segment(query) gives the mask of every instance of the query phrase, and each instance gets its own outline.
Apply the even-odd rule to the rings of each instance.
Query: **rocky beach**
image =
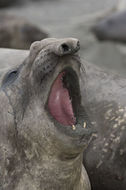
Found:
[[[79,39],[81,44],[81,55],[83,59],[87,61],[105,68],[106,69],[112,70],[112,72],[116,72],[124,76],[126,72],[126,58],[125,54],[126,50],[125,45],[117,44],[109,42],[102,43],[97,41],[91,32],[90,27],[96,23],[100,19],[105,17],[113,12],[121,11],[117,9],[125,9],[125,5],[121,7],[121,1],[115,0],[91,0],[87,1],[79,0],[40,0],[36,1],[25,0],[18,2],[12,6],[1,9],[0,13],[5,13],[16,16],[21,17],[36,25],[40,28],[46,30],[50,37],[62,38],[65,37],[75,37]],[[125,3],[125,0],[122,1]]]

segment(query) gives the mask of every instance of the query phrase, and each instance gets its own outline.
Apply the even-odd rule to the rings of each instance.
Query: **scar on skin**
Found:
[[[96,167],[98,169],[101,165],[103,162],[104,161],[100,160]]]

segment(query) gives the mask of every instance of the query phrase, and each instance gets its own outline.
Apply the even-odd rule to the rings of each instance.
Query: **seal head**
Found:
[[[32,44],[29,55],[24,62],[24,63],[7,72],[2,80],[1,91],[1,106],[6,108],[1,116],[0,120],[6,130],[5,140],[7,148],[5,149],[9,150],[11,145],[12,152],[11,155],[5,155],[11,157],[11,160],[15,160],[14,166],[10,172],[12,177],[7,176],[10,182],[7,181],[8,189],[15,189],[14,187],[10,188],[10,183],[18,187],[16,190],[27,187],[34,190],[33,186],[40,188],[37,189],[66,189],[85,190],[90,189],[89,181],[85,170],[82,165],[82,155],[83,151],[87,146],[91,137],[92,129],[85,109],[81,104],[81,95],[79,82],[81,62],[78,53],[80,46],[78,40],[73,38],[59,39],[52,38],[36,42]],[[4,112],[11,119],[7,122],[4,119],[5,117]],[[19,176],[17,181],[13,182],[15,177]],[[1,173],[3,181],[6,177]],[[1,134],[1,141],[3,144],[2,136]],[[10,167],[13,162],[9,162]],[[5,170],[5,164],[2,169]],[[4,151],[4,147],[0,152]],[[28,168],[27,172],[24,168]],[[24,184],[29,183],[27,186]],[[4,125],[7,123],[6,127]]]

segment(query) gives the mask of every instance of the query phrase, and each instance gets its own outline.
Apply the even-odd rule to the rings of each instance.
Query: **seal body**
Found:
[[[0,47],[6,48],[23,49],[29,49],[31,44],[35,41],[43,39],[47,37],[48,35],[48,34],[40,29],[36,26],[33,25],[24,19],[22,18],[17,17],[10,15],[4,14],[0,14]]]
[[[123,43],[126,43],[126,11],[124,11],[117,13],[113,13],[113,14],[105,18],[100,21],[94,26],[92,28],[92,32],[94,33],[98,40],[103,41],[115,41]]]
[[[0,114],[0,186],[2,190],[48,190],[52,189],[59,190],[90,190],[90,185],[88,177],[82,163],[83,157],[83,151],[87,146],[91,138],[92,130],[87,113],[83,106],[81,104],[81,95],[79,85],[80,66],[81,62],[78,56],[79,44],[78,40],[73,38],[68,38],[66,39],[47,39],[33,43],[29,51],[31,52],[23,51],[22,56],[18,50],[10,50],[11,56],[13,59],[17,65],[12,64],[10,67],[1,70],[0,81],[1,81],[0,100],[1,109]],[[86,121],[88,127],[84,128],[83,125]],[[18,58],[14,60],[14,55]],[[0,56],[2,60],[5,56]]]
[[[126,167],[125,163],[126,155],[126,150],[125,146],[126,140],[126,98],[125,100],[126,94],[126,79],[114,74],[106,72],[99,68],[93,65],[87,64],[85,63],[86,82],[87,92],[87,106],[90,110],[88,114],[90,117],[93,126],[96,130],[96,134],[93,135],[93,138],[84,155],[84,164],[88,172],[91,182],[93,190],[114,190],[116,189],[125,190],[126,186]],[[83,95],[83,101],[85,98],[85,89],[82,93]],[[80,88],[83,89],[83,84]]]

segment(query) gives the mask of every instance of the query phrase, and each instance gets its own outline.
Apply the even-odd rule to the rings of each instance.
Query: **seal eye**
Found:
[[[11,71],[5,75],[5,76],[2,83],[2,87],[4,87],[11,84],[12,83],[17,79],[18,75],[18,70],[15,70]]]

